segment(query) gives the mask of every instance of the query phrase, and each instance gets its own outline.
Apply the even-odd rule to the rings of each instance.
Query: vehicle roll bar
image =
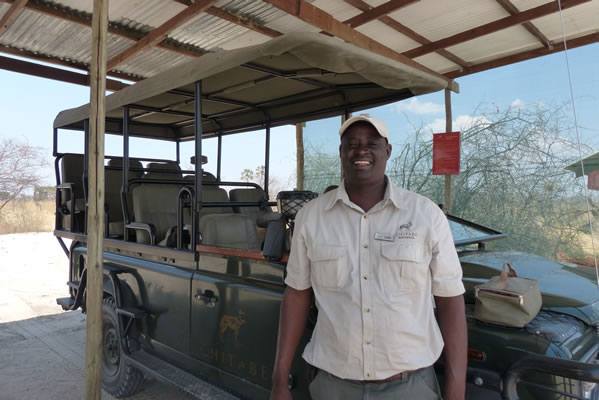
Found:
[[[529,354],[516,361],[507,371],[504,378],[504,391],[503,396],[505,400],[520,400],[517,391],[517,384],[521,382],[520,378],[524,373],[534,371],[578,380],[582,382],[590,382],[599,383],[599,365],[595,364],[562,359],[541,355],[537,355]],[[582,397],[532,383],[526,383],[534,386],[538,389],[548,391],[559,394],[567,398],[584,399]]]

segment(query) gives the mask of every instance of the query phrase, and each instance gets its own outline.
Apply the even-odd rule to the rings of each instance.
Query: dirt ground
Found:
[[[67,297],[68,261],[56,239],[51,233],[0,234],[0,400],[79,400],[84,398],[85,386],[85,315],[78,311],[64,313],[56,303],[56,297]],[[150,399],[186,399],[186,395],[170,386],[154,380],[147,382],[143,391],[129,398],[133,400]],[[103,392],[102,400],[114,398]]]

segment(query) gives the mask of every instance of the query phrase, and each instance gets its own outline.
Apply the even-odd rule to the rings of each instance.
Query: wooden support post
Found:
[[[445,90],[445,100],[446,122],[446,132],[452,132],[452,120],[451,97],[451,91],[448,87]],[[446,213],[450,213],[452,204],[451,189],[451,175],[445,175],[444,196],[444,210]]]
[[[104,138],[105,116],[106,64],[106,44],[108,21],[108,0],[94,0],[92,23],[92,56],[90,82],[90,135],[88,152],[89,156],[88,234],[87,283],[86,306],[87,310],[86,327],[86,385],[85,396],[86,400],[101,400],[102,335],[103,266],[104,206]]]
[[[304,190],[304,155],[303,132],[303,123],[296,123],[296,186],[297,190]]]

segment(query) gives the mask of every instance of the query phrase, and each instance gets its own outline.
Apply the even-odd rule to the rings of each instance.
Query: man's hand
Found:
[[[299,343],[304,332],[312,300],[313,292],[311,288],[304,290],[297,290],[287,286],[282,302],[280,314],[279,325],[277,349],[273,375],[273,383],[270,400],[291,400],[292,398],[288,385],[288,378],[293,360]]]
[[[445,372],[443,394],[443,400],[464,400],[465,396],[467,364],[467,330],[463,295],[452,297],[435,297],[435,301],[437,310],[437,319],[444,341]]]

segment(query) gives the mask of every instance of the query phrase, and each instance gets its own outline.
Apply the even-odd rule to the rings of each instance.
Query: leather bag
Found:
[[[475,294],[476,300],[474,314],[475,319],[485,322],[510,327],[523,327],[536,317],[542,305],[542,299],[537,280],[518,277],[510,263],[505,262],[500,276],[493,277],[488,282],[475,286]]]

